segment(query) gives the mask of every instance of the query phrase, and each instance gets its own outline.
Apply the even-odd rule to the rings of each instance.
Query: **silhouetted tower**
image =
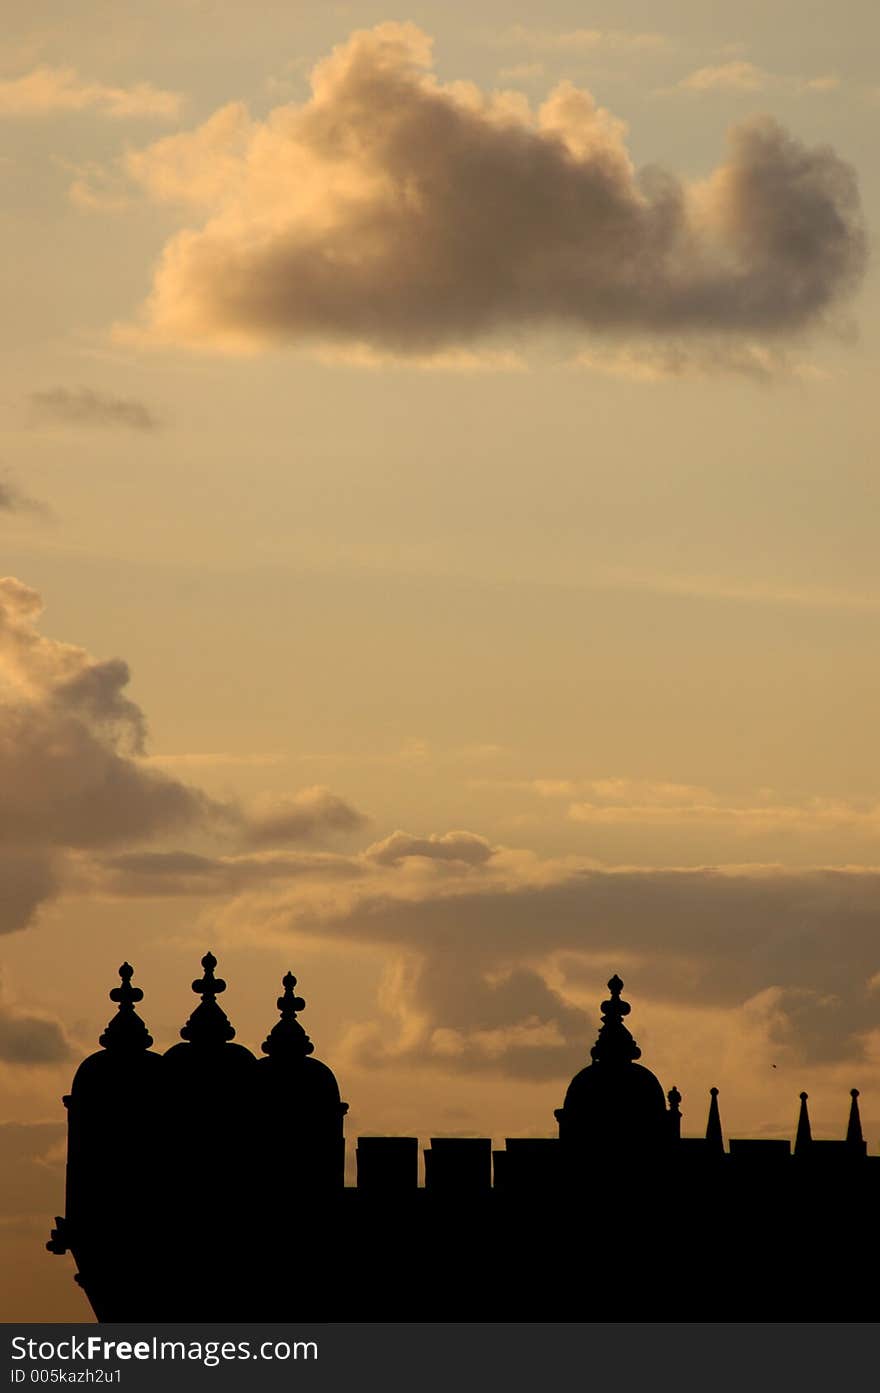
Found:
[[[283,993],[276,1002],[281,1016],[260,1048],[267,1057],[259,1062],[265,1135],[265,1161],[275,1178],[280,1197],[285,1186],[294,1194],[303,1186],[312,1198],[341,1192],[344,1182],[344,1147],[343,1120],[349,1105],[341,1101],[336,1077],[327,1065],[312,1057],[315,1048],[296,1016],[306,1006],[303,998],[294,994],[297,978],[289,971],[282,980]]]
[[[98,1040],[103,1049],[85,1059],[76,1072],[70,1092],[64,1100],[68,1113],[68,1149],[65,1217],[59,1220],[48,1248],[55,1252],[72,1251],[78,1267],[77,1279],[99,1316],[114,1299],[134,1309],[143,1309],[143,1268],[132,1270],[130,1221],[133,1200],[138,1207],[138,1229],[153,1230],[159,1220],[164,1201],[156,1188],[163,1171],[160,1141],[155,1124],[160,1107],[163,1058],[150,1050],[153,1040],[135,1008],[143,998],[142,989],[130,985],[134,970],[126,961],[119,969],[121,984],[108,993],[119,1009]]]
[[[615,974],[608,983],[611,998],[601,1003],[602,1025],[591,1053],[592,1063],[575,1075],[569,1086],[562,1109],[556,1110],[564,1169],[570,1180],[576,1181],[583,1168],[599,1165],[623,1166],[651,1161],[667,1151],[672,1132],[662,1085],[653,1073],[635,1062],[642,1053],[623,1021],[632,1008],[620,996],[624,982]]]

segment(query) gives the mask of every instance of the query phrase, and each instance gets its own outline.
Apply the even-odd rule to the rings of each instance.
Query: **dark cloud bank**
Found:
[[[652,999],[687,1007],[736,1009],[767,992],[768,1038],[781,1056],[819,1063],[865,1058],[866,1037],[880,1026],[880,872],[868,869],[604,869],[545,864],[537,880],[531,859],[518,870],[515,855],[508,868],[488,880],[489,865],[460,866],[461,876],[451,879],[447,868],[417,885],[358,881],[336,914],[323,903],[315,913],[307,900],[269,914],[272,929],[381,948],[398,956],[399,970],[385,995],[390,1011],[405,1020],[421,1017],[428,1027],[402,1053],[410,1060],[538,1078],[562,1075],[580,1060],[595,1028],[595,1010],[584,1012],[565,996],[565,986],[579,994],[587,982],[594,990],[616,967],[641,982]],[[401,1049],[365,1040],[362,1052],[376,1062],[401,1062]],[[546,964],[552,959],[564,982],[563,994],[548,985]],[[439,1049],[431,1038],[434,1029],[459,1035]],[[488,1054],[480,1032],[502,1032]]]

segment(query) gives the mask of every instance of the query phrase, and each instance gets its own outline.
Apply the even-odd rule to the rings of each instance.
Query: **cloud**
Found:
[[[559,52],[576,55],[593,52],[599,50],[623,53],[630,56],[634,53],[663,51],[671,45],[667,36],[654,32],[591,29],[581,28],[575,30],[563,31],[530,28],[522,25],[514,25],[496,40],[497,44],[524,47],[543,52]]]
[[[836,90],[840,81],[835,75],[824,75],[813,78],[777,75],[767,71],[746,60],[738,59],[718,65],[703,67],[687,75],[671,88],[662,89],[664,94],[677,91],[696,93],[717,92],[739,94],[749,94],[774,89],[782,89],[801,94],[808,93],[824,93]]]
[[[48,512],[46,505],[26,495],[8,476],[6,479],[0,478],[0,512],[15,514],[26,513],[44,515]]]
[[[435,861],[447,861],[471,865],[480,865],[492,856],[492,848],[484,838],[466,831],[454,831],[440,835],[432,834],[427,837],[416,837],[399,830],[366,849],[365,856],[379,865],[394,866],[407,858],[422,857]]]
[[[121,658],[97,660],[80,647],[43,636],[38,627],[43,602],[37,593],[15,577],[0,578],[0,781],[6,793],[0,805],[0,933],[26,928],[44,903],[65,891],[155,895],[235,893],[250,885],[295,878],[318,869],[325,879],[358,875],[358,867],[342,858],[283,855],[278,849],[352,832],[365,824],[366,818],[348,802],[324,787],[311,787],[289,796],[272,795],[248,805],[233,798],[218,800],[158,767],[146,755],[147,724],[142,710],[127,694],[130,670]],[[249,856],[196,854],[179,845],[155,852],[135,851],[140,843],[195,836],[221,844],[274,849]]]
[[[276,881],[294,881],[304,877],[328,881],[352,879],[365,873],[356,858],[324,853],[301,853],[261,852],[249,855],[209,856],[182,851],[132,851],[86,861],[79,867],[78,887],[83,893],[138,898],[229,896],[250,889],[264,888]]]
[[[276,766],[284,762],[284,755],[266,752],[241,753],[225,752],[181,752],[179,753],[155,753],[147,757],[148,763],[163,767],[175,768],[177,767],[212,768],[220,766],[240,766],[245,767]]]
[[[728,156],[706,180],[692,185],[656,167],[636,173],[624,141],[624,125],[569,82],[560,83],[536,112],[522,93],[485,94],[469,83],[440,84],[431,71],[431,42],[415,25],[386,24],[355,34],[313,70],[311,100],[277,107],[262,121],[253,120],[239,103],[224,108],[197,130],[170,137],[128,158],[128,172],[152,198],[195,208],[202,221],[174,235],[164,249],[140,325],[119,329],[122,336],[237,352],[290,343],[420,358],[536,329],[645,338],[780,340],[822,324],[858,285],[866,264],[866,241],[854,172],[829,147],[807,148],[768,117],[755,118],[730,131]]]
[[[543,80],[546,74],[544,64],[540,62],[529,62],[516,64],[500,69],[498,75],[499,81],[524,82],[533,82]]]
[[[0,934],[15,932],[26,927],[33,921],[42,905],[58,893],[62,880],[60,859],[55,847],[23,846],[19,843],[8,847],[0,845]],[[16,801],[14,790],[8,795],[7,802],[13,809]],[[0,831],[0,844],[4,838]],[[3,762],[0,752],[0,768]]]
[[[792,831],[820,833],[845,832],[880,840],[880,803],[868,796],[856,799],[815,795],[787,800],[774,790],[766,787],[737,796],[725,795],[702,786],[616,777],[596,779],[564,779],[542,778],[512,780],[472,779],[470,787],[516,791],[566,803],[566,815],[571,821],[594,826],[639,827],[689,827],[700,830],[724,828],[747,835]]]
[[[0,998],[0,1062],[13,1065],[36,1066],[60,1063],[71,1056],[71,1048],[62,1023],[49,1015],[25,1010]]]
[[[717,868],[606,868],[577,857],[545,861],[525,851],[500,848],[479,864],[434,863],[422,858],[374,862],[364,875],[322,889],[316,882],[243,895],[220,914],[227,932],[276,939],[292,935],[380,950],[389,965],[380,1019],[357,1027],[351,1039],[377,1059],[435,1063],[536,1078],[566,1073],[576,1047],[584,1054],[583,977],[588,976],[592,992],[614,969],[649,985],[655,1000],[684,1010],[750,1011],[779,1057],[826,1064],[863,1058],[871,1032],[880,1032],[880,948],[880,871],[856,868],[792,870],[757,866]]]
[[[155,431],[160,425],[159,419],[146,405],[137,400],[119,398],[87,388],[70,389],[58,387],[33,393],[29,397],[33,418],[36,423],[91,428],[119,428],[145,432]]]
[[[3,1176],[3,1184],[0,1188],[0,1217],[18,1219],[27,1214],[37,1214],[43,1218],[57,1211],[54,1207],[64,1194],[64,1159],[62,1148],[66,1127],[64,1122],[27,1122],[8,1121],[0,1123],[0,1172]]]
[[[354,1058],[361,1067],[422,1064],[469,1073],[499,1072],[521,1079],[540,1080],[569,1076],[585,1062],[586,1046],[595,1035],[594,1014],[566,1002],[534,969],[520,967],[491,978],[462,972],[455,960],[440,952],[395,959],[385,977],[380,996],[384,1020],[357,1025],[348,1032],[341,1047],[343,1056]],[[389,1039],[389,1020],[395,1028]]]
[[[34,117],[91,110],[112,118],[144,117],[170,119],[178,116],[182,103],[182,95],[159,89],[146,81],[127,88],[83,80],[74,68],[41,66],[17,78],[0,81],[0,118]]]
[[[720,576],[639,572],[617,567],[606,570],[604,582],[615,589],[650,592],[687,598],[702,598],[748,604],[768,604],[818,610],[840,610],[858,613],[872,613],[880,609],[880,593],[841,590],[820,586],[788,586],[769,581],[746,581]]]
[[[143,765],[136,758],[144,748],[146,724],[142,711],[126,694],[129,670],[121,659],[95,660],[83,648],[44,637],[37,628],[42,603],[38,594],[16,578],[0,579],[0,781],[5,791],[0,808],[0,933],[25,927],[42,903],[58,891],[64,853],[72,848],[99,848],[195,826],[217,812],[205,794]]]
[[[793,354],[787,346],[745,340],[732,342],[716,335],[706,334],[696,343],[684,341],[681,336],[664,338],[653,344],[640,343],[623,347],[598,346],[576,353],[570,365],[608,376],[638,382],[664,382],[708,377],[722,373],[760,383],[791,381],[818,381],[828,377],[828,372]]]
[[[328,833],[345,833],[360,829],[366,822],[366,818],[350,804],[323,786],[313,786],[291,796],[264,795],[245,813],[243,831],[244,840],[248,845],[277,847],[292,842],[310,841]]]
[[[613,803],[590,801],[573,802],[567,814],[574,821],[593,825],[692,826],[704,827],[727,826],[736,831],[751,833],[796,829],[822,831],[841,829],[865,832],[875,837],[880,833],[880,805],[872,803],[861,807],[841,799],[813,797],[798,803],[788,804],[771,801],[756,804],[723,802],[715,795],[695,789],[692,797],[666,799],[649,797],[636,802]]]

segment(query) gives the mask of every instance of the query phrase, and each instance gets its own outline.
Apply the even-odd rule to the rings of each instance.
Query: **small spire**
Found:
[[[615,1064],[632,1062],[640,1057],[641,1052],[632,1036],[623,1023],[623,1018],[630,1013],[631,1005],[620,998],[624,983],[616,974],[607,983],[612,998],[601,1003],[602,1021],[597,1040],[590,1053],[594,1063]]]
[[[182,1039],[200,1045],[215,1045],[227,1042],[234,1038],[235,1031],[225,1013],[216,1001],[216,997],[226,990],[226,982],[213,974],[218,962],[212,953],[208,952],[201,960],[205,976],[192,982],[192,990],[203,998],[180,1032]]]
[[[856,1087],[850,1090],[851,1104],[845,1143],[862,1153],[865,1148],[858,1103],[859,1091]]]
[[[314,1047],[301,1024],[296,1019],[297,1013],[305,1008],[305,1000],[295,994],[296,978],[289,970],[281,980],[285,991],[276,1001],[281,1018],[272,1029],[261,1050],[273,1059],[294,1060],[302,1059],[314,1051]]]
[[[718,1101],[719,1089],[713,1086],[710,1090],[710,1103],[705,1137],[708,1151],[715,1156],[722,1156],[724,1152],[723,1135]]]
[[[125,962],[118,969],[121,985],[112,989],[109,994],[110,999],[118,1004],[118,1010],[99,1039],[99,1045],[112,1052],[122,1051],[135,1052],[149,1049],[153,1042],[145,1024],[136,1012],[135,1007],[143,998],[143,990],[130,984],[134,969],[129,963]]]
[[[795,1156],[804,1155],[812,1142],[811,1128],[807,1105],[808,1093],[800,1092],[800,1109],[794,1151]]]

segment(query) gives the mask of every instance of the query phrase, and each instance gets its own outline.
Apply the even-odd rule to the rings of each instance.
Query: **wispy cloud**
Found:
[[[146,432],[156,431],[161,423],[156,414],[144,403],[135,399],[121,398],[89,388],[82,387],[75,389],[58,387],[30,394],[31,420],[36,424],[97,428],[118,428]]]
[[[671,47],[671,40],[664,34],[653,32],[583,28],[560,30],[515,25],[497,36],[495,43],[501,46],[521,47],[548,53],[584,54],[600,50],[624,53],[655,52]]]
[[[787,381],[822,381],[829,375],[826,371],[777,344],[745,341],[741,343],[707,333],[697,346],[680,338],[662,340],[655,344],[640,343],[621,346],[595,345],[576,354],[571,363],[572,367],[624,380],[647,383],[658,383],[724,374],[766,384]]]
[[[773,90],[783,90],[798,94],[821,94],[836,90],[840,84],[839,79],[834,73],[809,77],[776,74],[766,70],[745,59],[734,59],[721,64],[702,67],[688,74],[671,87],[660,89],[663,94],[678,92],[701,94],[712,93],[749,94]]]
[[[178,117],[182,104],[181,94],[159,89],[146,81],[129,87],[118,87],[82,79],[74,68],[41,66],[17,78],[0,81],[0,117],[36,117],[64,113],[91,111],[113,118],[144,117],[170,119]]]
[[[285,755],[270,753],[193,752],[192,752],[156,753],[145,757],[143,762],[163,767],[206,768],[227,766],[260,767],[276,766],[285,762]]]
[[[644,590],[654,593],[754,604],[771,604],[817,610],[840,610],[870,614],[880,611],[880,593],[869,591],[851,591],[814,585],[788,584],[759,579],[753,581],[735,580],[722,576],[644,572],[615,567],[605,569],[599,582],[624,590]]]
[[[546,74],[545,65],[541,62],[523,62],[501,68],[498,73],[498,80],[504,82],[508,81],[515,82],[530,82],[543,80]]]
[[[726,828],[733,832],[753,833],[782,831],[821,832],[844,830],[880,839],[880,802],[869,797],[851,798],[816,795],[788,799],[774,789],[764,788],[735,797],[704,786],[617,776],[592,779],[558,778],[551,777],[507,780],[477,779],[469,781],[470,788],[517,792],[559,804],[561,815],[574,822],[598,826],[677,826],[704,829]]]
[[[0,513],[15,514],[28,514],[46,516],[50,510],[46,504],[27,495],[10,477],[0,477]]]

